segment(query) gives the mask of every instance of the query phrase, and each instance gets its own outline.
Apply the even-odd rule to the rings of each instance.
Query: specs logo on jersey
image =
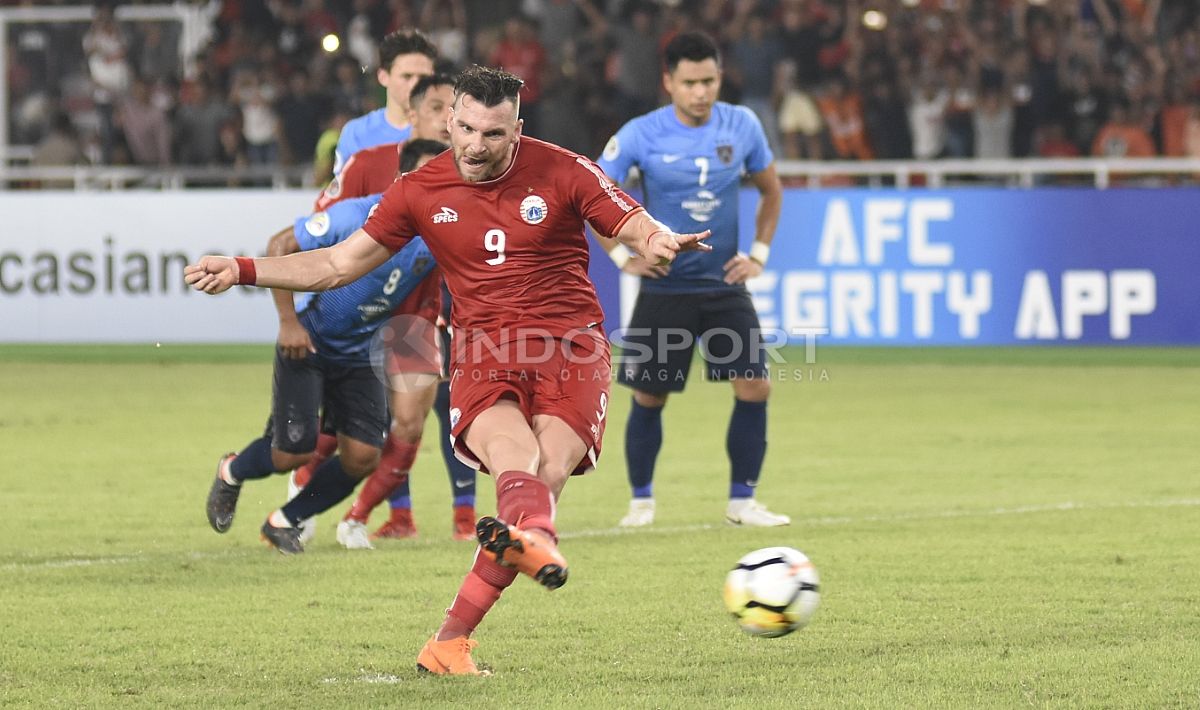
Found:
[[[328,214],[323,211],[313,214],[305,223],[305,228],[308,233],[315,237],[319,237],[323,236],[329,231],[330,225],[330,220]]]
[[[529,224],[534,225],[541,223],[548,216],[548,207],[546,201],[538,195],[529,195],[521,202],[520,209],[520,213],[523,220]]]
[[[733,159],[733,145],[718,145],[716,148],[717,157],[722,163],[727,165],[732,163]]]
[[[440,212],[433,216],[432,221],[437,224],[457,222],[459,218],[457,212],[447,207],[442,207]]]

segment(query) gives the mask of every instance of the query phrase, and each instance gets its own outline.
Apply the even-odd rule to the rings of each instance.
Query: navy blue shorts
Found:
[[[768,359],[755,309],[749,293],[744,288],[695,293],[670,293],[641,291],[638,295],[629,325],[614,341],[622,350],[619,362],[614,363],[620,382],[637,390],[653,394],[683,391],[696,345],[700,345],[708,380],[750,379],[768,376]]]
[[[273,447],[290,454],[306,454],[315,450],[319,432],[339,433],[377,448],[382,448],[389,425],[387,388],[369,364],[354,366],[331,362],[311,352],[302,359],[284,358],[277,347],[274,371],[272,413],[267,423],[265,436],[271,438]]]

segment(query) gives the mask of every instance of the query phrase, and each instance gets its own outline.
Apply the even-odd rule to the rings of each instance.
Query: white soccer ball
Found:
[[[807,624],[819,605],[819,578],[816,568],[806,555],[796,549],[785,547],[771,547],[757,550],[742,557],[726,577],[724,589],[724,603],[742,630],[751,635],[763,637],[779,637],[801,628]]]

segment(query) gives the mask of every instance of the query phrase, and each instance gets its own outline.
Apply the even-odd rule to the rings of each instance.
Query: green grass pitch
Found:
[[[232,531],[222,537],[209,530],[202,508],[217,455],[241,447],[261,431],[269,407],[271,350],[261,347],[168,347],[2,347],[0,356],[0,706],[25,707],[773,708],[1200,707],[1200,417],[1200,350],[1122,349],[819,350],[813,365],[791,350],[788,380],[777,383],[770,407],[770,446],[758,498],[794,518],[791,527],[769,530],[734,529],[722,523],[727,481],[725,431],[731,399],[729,386],[696,382],[670,403],[656,489],[660,514],[652,530],[614,530],[628,500],[622,452],[628,393],[615,389],[601,470],[567,485],[558,517],[572,578],[552,594],[520,578],[480,628],[476,659],[495,672],[490,678],[428,678],[414,672],[415,653],[438,624],[470,562],[472,545],[450,540],[449,492],[432,419],[412,481],[420,538],[351,554],[333,542],[333,525],[345,505],[326,515],[307,554],[286,559],[261,545],[256,528],[284,496],[284,476],[249,484]],[[806,551],[822,573],[823,603],[810,627],[779,640],[745,637],[721,608],[723,574],[744,552],[772,544]],[[490,481],[481,478],[480,512],[494,509]]]

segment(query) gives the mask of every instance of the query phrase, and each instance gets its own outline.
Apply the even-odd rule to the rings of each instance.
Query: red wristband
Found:
[[[256,269],[253,257],[234,257],[239,269],[238,285],[248,285],[252,286],[256,284]]]

